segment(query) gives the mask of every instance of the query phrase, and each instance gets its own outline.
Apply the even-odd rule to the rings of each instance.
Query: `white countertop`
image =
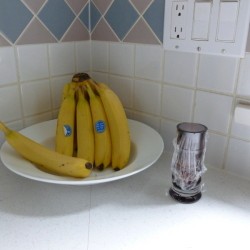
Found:
[[[168,190],[171,185],[170,172],[170,159],[165,152],[158,162],[148,169],[131,177],[109,183],[90,186],[67,186],[37,182],[19,176],[11,172],[0,163],[0,250],[97,250],[101,249],[114,250],[132,249],[155,250],[172,249],[176,250],[197,249],[250,249],[249,237],[250,227],[250,182],[225,173],[220,170],[209,168],[204,176],[205,190],[201,199],[197,203],[189,204],[182,204],[175,201],[168,195]]]

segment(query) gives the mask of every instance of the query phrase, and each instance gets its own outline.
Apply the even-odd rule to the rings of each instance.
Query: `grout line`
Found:
[[[15,44],[19,43],[18,42],[22,37],[24,33],[28,28],[30,25],[34,20],[38,20],[43,27],[53,36],[51,37],[54,37],[58,44],[60,41],[60,39],[57,39],[57,38],[49,29],[43,22],[39,17],[39,14],[42,10],[48,1],[49,0],[45,0],[43,4],[40,7],[40,8],[37,13],[31,9],[27,3],[25,1],[21,0],[22,4],[24,4],[28,10],[32,13],[33,16],[30,21],[26,26],[14,43]],[[67,5],[67,2],[66,3]]]
[[[239,83],[240,67],[242,58],[238,60],[237,71],[237,75],[235,79],[235,81],[233,93],[233,97],[231,109],[230,114],[230,118],[228,122],[229,126],[228,125],[227,140],[224,155],[222,167],[222,169],[226,169],[226,166],[228,155],[229,146],[230,142],[230,138],[232,138],[231,132],[232,134],[232,129],[234,117],[234,108],[236,104],[237,92],[237,90]]]
[[[164,76],[165,62],[166,52],[163,48],[162,51],[161,66],[161,78],[160,76],[161,82],[160,81],[161,85],[161,94],[160,98],[161,100],[160,107],[160,111],[159,116],[161,117],[163,116],[162,112],[163,114],[163,100],[164,84],[165,86],[164,81]],[[161,121],[160,123],[160,131],[161,129]]]
[[[73,75],[79,72],[77,72],[78,68],[77,65],[78,67],[77,62],[77,41],[75,41],[74,43],[73,41],[74,51],[74,71]]]
[[[133,51],[134,49],[133,53],[134,51],[133,56],[133,65],[134,63],[133,72],[133,76],[130,78],[134,79],[132,81],[132,99],[131,103],[132,101],[131,106],[134,111],[135,109],[135,75],[136,59],[136,44],[134,44]]]
[[[46,44],[46,49],[48,64],[48,75],[49,79],[50,93],[51,109],[52,116],[54,116],[53,113],[54,115],[54,111],[53,100],[54,100],[52,88],[52,83],[51,79],[52,81],[51,72],[51,65],[50,60],[51,62],[50,57],[49,48],[49,44]]]
[[[14,55],[16,66],[17,85],[19,94],[20,102],[21,117],[23,128],[25,125],[24,112],[24,108],[22,98],[22,94],[21,83],[20,78],[21,80],[20,74],[20,70],[18,57],[17,46],[15,45],[11,48],[13,48]]]
[[[33,20],[37,19],[36,18],[34,14],[32,17],[25,27],[22,31],[17,38],[14,43],[16,44],[14,45],[18,45],[18,41],[22,38],[23,35],[29,27],[33,21]]]
[[[91,76],[93,73],[93,52],[92,54],[93,46],[93,41],[91,40],[89,40],[89,52],[90,50],[89,57],[90,57],[89,60],[89,64],[90,68],[89,66],[90,74]]]
[[[200,64],[200,54],[197,54],[196,72],[195,81],[193,101],[192,110],[191,117],[191,121],[194,122],[195,118],[195,112],[196,104],[196,100],[198,88],[198,79]]]
[[[161,133],[163,129],[162,127],[163,125],[162,126],[163,118],[163,95],[165,83],[164,82],[165,69],[166,59],[166,49],[165,51],[162,47],[162,58],[161,63],[162,61],[161,70],[161,97],[160,95],[161,101],[160,107],[159,120],[159,132]]]

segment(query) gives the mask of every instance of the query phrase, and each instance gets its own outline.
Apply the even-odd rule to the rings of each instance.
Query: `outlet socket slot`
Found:
[[[187,1],[176,1],[172,2],[171,21],[171,31],[170,35],[171,39],[180,39],[184,40],[186,37],[186,26],[187,8]]]

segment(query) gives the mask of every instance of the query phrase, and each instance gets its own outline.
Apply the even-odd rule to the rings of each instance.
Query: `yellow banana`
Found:
[[[89,103],[85,95],[85,90],[80,87],[79,87],[77,91],[78,100],[76,110],[76,118],[77,150],[77,157],[81,158],[86,159],[93,163],[94,161],[94,132],[93,128],[92,117]]]
[[[7,127],[0,121],[0,129],[5,135],[7,142],[21,155],[28,160],[36,164],[41,168],[52,173],[65,176],[76,177],[80,178],[87,177],[91,173],[92,165],[89,161],[60,154],[54,151],[49,149],[42,145],[32,140],[18,132],[12,130]]]
[[[55,148],[56,152],[67,155],[72,156],[73,156],[74,148],[74,135],[75,113],[75,88],[74,84],[66,84],[63,93],[64,98],[61,105],[58,116],[57,123],[56,135]]]
[[[64,85],[62,95],[62,103],[63,101],[67,96],[69,91],[70,86],[71,88],[71,83],[68,83]]]
[[[100,97],[94,93],[90,85],[86,84],[87,91],[89,96],[90,105],[91,109],[93,125],[94,132],[95,146],[95,166],[100,169],[106,168],[106,167],[110,165],[111,159],[111,142],[109,126],[103,106]]]
[[[105,110],[107,118],[110,128],[111,141],[112,147],[112,168],[115,170],[119,170],[125,167],[129,160],[131,147],[130,134],[127,118],[122,104],[120,100],[116,94],[106,85],[102,83],[96,84],[96,88],[99,94]]]

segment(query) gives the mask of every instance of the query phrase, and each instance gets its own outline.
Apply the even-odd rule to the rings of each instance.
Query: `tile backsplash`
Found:
[[[164,51],[162,47],[163,0],[91,0],[41,0],[37,1],[23,0],[4,1],[0,2],[6,7],[0,9],[0,119],[15,129],[20,129],[35,123],[55,118],[60,104],[62,87],[77,72],[87,72],[97,81],[106,82],[120,97],[126,109],[129,118],[140,120],[155,128],[163,137],[166,151],[173,152],[172,140],[176,135],[176,125],[182,121],[201,122],[209,127],[209,136],[206,155],[206,165],[224,169],[250,179],[250,127],[238,124],[233,119],[234,107],[238,100],[250,101],[250,52],[243,59],[235,58]],[[119,22],[125,12],[131,17],[129,22]],[[10,10],[16,10],[13,20],[9,21]]]
[[[90,72],[91,68],[90,60],[91,52],[91,41],[80,41],[78,42],[72,42],[53,44],[44,44],[22,45],[0,48],[0,112],[1,120],[16,124],[21,127],[43,120],[45,117],[50,119],[56,116],[61,100],[61,94],[63,85],[71,80],[73,74],[77,72]]]
[[[173,152],[172,140],[176,135],[176,125],[180,122],[186,121],[204,123],[209,129],[209,136],[206,157],[206,164],[225,169],[238,174],[244,173],[244,176],[250,178],[250,128],[246,126],[235,123],[233,118],[234,108],[238,100],[244,100],[250,102],[250,92],[247,86],[250,82],[250,77],[248,73],[249,53],[243,59],[227,57],[223,57],[185,53],[178,53],[170,51],[164,51],[160,45],[133,44],[99,41],[92,41],[92,49],[104,51],[98,60],[92,61],[92,76],[98,81],[105,81],[121,96],[129,117],[145,122],[160,132],[164,139],[166,151]],[[245,92],[239,95],[239,90],[245,88]]]
[[[85,40],[89,40],[89,0],[40,0],[36,1],[28,0],[2,0],[0,4],[1,5],[0,12],[0,46],[28,44],[45,43],[52,43]]]

